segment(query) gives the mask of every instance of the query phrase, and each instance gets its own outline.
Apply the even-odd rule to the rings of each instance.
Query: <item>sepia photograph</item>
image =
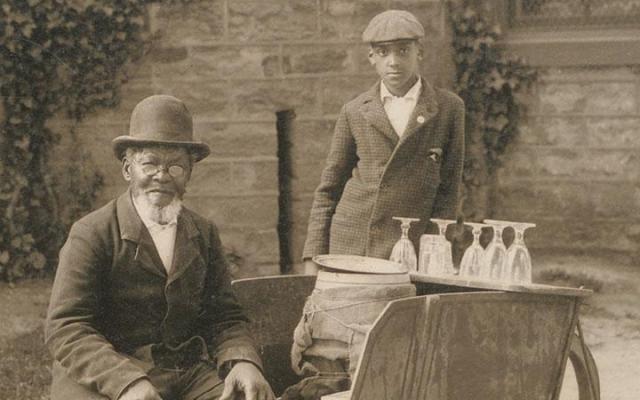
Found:
[[[0,0],[0,400],[636,400],[640,395],[640,22],[640,0]]]

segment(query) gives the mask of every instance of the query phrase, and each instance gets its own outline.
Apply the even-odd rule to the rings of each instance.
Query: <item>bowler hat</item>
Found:
[[[137,104],[131,114],[129,129],[129,135],[118,136],[112,141],[114,153],[120,161],[124,156],[125,151],[128,147],[153,145],[174,146],[186,148],[190,153],[195,155],[195,160],[199,161],[209,155],[210,151],[209,147],[206,143],[193,140],[193,129],[192,116],[182,101],[172,96],[166,95],[154,95],[144,99]]]
[[[425,33],[422,25],[412,13],[402,10],[388,10],[379,14],[372,18],[362,35],[363,42],[370,43],[384,42],[407,39],[418,39],[424,37]]]

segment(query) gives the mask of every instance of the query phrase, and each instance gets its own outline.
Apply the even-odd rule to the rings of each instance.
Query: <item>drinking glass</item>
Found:
[[[505,281],[509,278],[506,269],[506,256],[507,250],[502,239],[502,230],[510,225],[510,223],[506,221],[491,220],[485,219],[483,222],[490,225],[494,231],[494,235],[492,241],[487,247],[485,257],[485,272],[482,277],[488,279],[495,281]]]
[[[510,225],[515,229],[515,236],[514,241],[507,251],[507,262],[509,281],[516,283],[532,283],[532,265],[530,255],[524,241],[524,231],[529,228],[537,226],[533,223],[515,222],[511,222]]]
[[[391,253],[390,260],[402,264],[407,271],[416,272],[417,270],[417,258],[415,248],[408,235],[411,223],[420,220],[415,218],[393,217],[393,219],[401,222],[401,237],[395,244]]]
[[[423,234],[420,238],[420,252],[418,272],[433,276],[447,276],[449,273],[445,266],[442,238],[439,234]]]
[[[446,274],[453,275],[457,272],[454,268],[452,254],[452,249],[451,244],[446,238],[446,230],[448,225],[456,223],[456,220],[438,219],[429,219],[438,225],[439,235],[441,244],[441,248],[443,263],[443,267]]]
[[[476,277],[480,278],[486,269],[485,258],[485,250],[481,245],[479,240],[483,227],[487,227],[487,224],[465,222],[465,225],[468,225],[472,227],[473,238],[473,242],[465,251],[460,266],[460,276],[471,278]]]

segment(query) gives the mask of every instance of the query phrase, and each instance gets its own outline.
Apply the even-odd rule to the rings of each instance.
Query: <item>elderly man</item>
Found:
[[[210,154],[206,143],[193,141],[192,118],[184,104],[173,96],[159,95],[144,99],[135,108],[131,117],[129,135],[117,137],[113,142],[115,154],[122,162],[122,173],[130,189],[118,198],[75,223],[61,252],[46,322],[46,342],[54,358],[51,400],[109,399],[130,400],[177,400],[232,399],[242,391],[246,399],[271,400],[274,396],[262,375],[260,358],[246,328],[246,318],[231,292],[228,268],[215,225],[183,206],[182,201],[194,164]]]

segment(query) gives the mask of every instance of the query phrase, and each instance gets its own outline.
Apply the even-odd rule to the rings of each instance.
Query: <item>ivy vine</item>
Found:
[[[64,114],[76,124],[97,107],[111,107],[118,103],[120,86],[126,78],[126,66],[142,53],[145,41],[145,1],[131,0],[4,0],[0,8],[0,161],[0,278],[11,281],[17,277],[37,274],[54,266],[57,253],[70,223],[90,208],[101,183],[101,175],[87,167],[87,157],[78,146],[73,146],[65,161],[68,169],[63,180],[53,175],[50,155],[55,144],[65,135],[72,141],[76,140],[75,131],[55,132],[46,124],[54,117]]]
[[[453,32],[454,59],[456,67],[455,90],[465,102],[466,110],[466,126],[467,146],[463,179],[464,184],[462,213],[467,220],[480,220],[493,216],[496,190],[496,174],[505,153],[518,134],[521,121],[526,111],[524,97],[537,79],[537,71],[516,57],[506,54],[501,44],[502,34],[499,24],[495,23],[471,0],[450,2],[450,16]]]

